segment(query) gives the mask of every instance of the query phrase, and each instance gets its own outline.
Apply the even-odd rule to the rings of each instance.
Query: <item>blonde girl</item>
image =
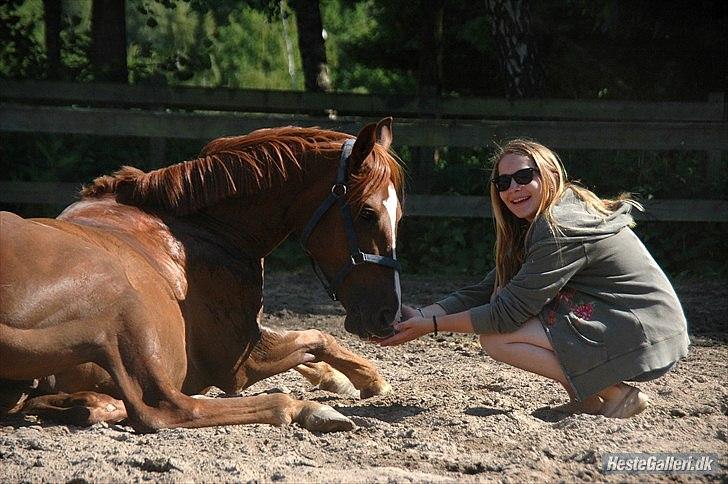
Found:
[[[434,331],[478,333],[481,345],[492,358],[561,383],[569,395],[570,402],[555,409],[563,412],[600,414],[625,419],[646,409],[649,397],[625,381],[648,381],[667,373],[687,352],[689,341],[684,313],[669,280],[632,230],[631,208],[640,206],[624,195],[615,200],[601,199],[592,192],[569,181],[557,155],[543,145],[518,138],[503,145],[494,156],[490,192],[496,228],[495,267],[480,283],[460,290],[431,305],[416,309],[404,306],[402,316],[409,319],[395,325],[395,335],[379,343],[386,346],[400,344]]]

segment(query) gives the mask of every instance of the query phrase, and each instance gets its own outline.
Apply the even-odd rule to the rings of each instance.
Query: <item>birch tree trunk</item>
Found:
[[[540,96],[543,92],[544,80],[544,73],[537,50],[532,31],[530,9],[528,0],[485,0],[486,9],[490,18],[492,30],[497,48],[498,57],[505,83],[506,97],[511,98],[527,98]]]

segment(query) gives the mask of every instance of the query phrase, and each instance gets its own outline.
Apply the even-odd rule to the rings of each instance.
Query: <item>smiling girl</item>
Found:
[[[429,306],[416,309],[403,306],[404,321],[395,325],[396,334],[380,343],[385,346],[401,344],[431,332],[443,331],[479,334],[482,347],[492,358],[561,383],[572,401],[555,409],[565,413],[590,413],[619,418],[631,417],[647,408],[648,397],[626,381],[649,381],[667,373],[688,351],[687,324],[680,303],[668,279],[630,227],[634,225],[630,210],[640,205],[623,195],[616,200],[600,199],[594,193],[567,180],[565,171],[557,155],[539,143],[517,139],[505,144],[495,155],[490,193],[496,226],[495,267],[480,283],[462,289]]]

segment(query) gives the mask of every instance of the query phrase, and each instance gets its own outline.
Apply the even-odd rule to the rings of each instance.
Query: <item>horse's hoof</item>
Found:
[[[379,380],[365,387],[360,390],[360,399],[366,399],[375,396],[380,395],[384,395],[388,394],[392,391],[392,387],[387,381],[383,380]]]
[[[301,419],[300,425],[310,431],[317,432],[325,432],[348,431],[353,429],[355,425],[351,420],[338,412],[331,407],[326,405],[321,405]]]
[[[342,373],[332,368],[331,373],[325,376],[318,385],[319,389],[338,394],[344,397],[356,398],[358,394],[357,390],[347,377]]]

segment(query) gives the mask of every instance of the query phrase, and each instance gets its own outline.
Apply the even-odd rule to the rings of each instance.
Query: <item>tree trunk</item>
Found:
[[[421,0],[422,17],[421,22],[418,67],[418,93],[421,98],[440,95],[442,86],[443,32],[443,23],[445,0]]]
[[[45,38],[45,42],[47,57],[47,78],[51,80],[57,80],[61,78],[60,43],[61,19],[62,9],[61,0],[43,0],[44,10]]]
[[[126,52],[125,0],[94,0],[92,6],[91,49],[91,61],[95,80],[128,83],[128,74]]]
[[[303,67],[306,91],[323,92],[330,92],[332,88],[326,54],[322,23],[318,0],[290,0],[289,4],[296,14],[299,48]]]
[[[529,4],[529,0],[485,0],[486,9],[491,21],[492,30],[497,48],[499,61],[505,82],[505,89],[507,98],[521,98],[538,97],[543,93],[544,73],[538,54],[531,27],[531,20]]]

